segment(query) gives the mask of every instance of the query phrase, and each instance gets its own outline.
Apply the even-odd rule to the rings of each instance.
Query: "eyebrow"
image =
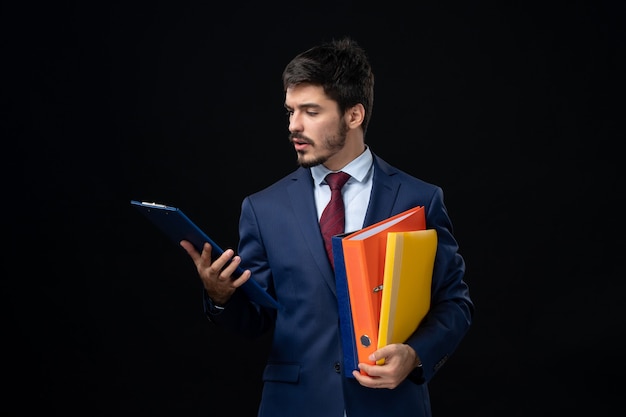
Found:
[[[298,109],[312,109],[310,108],[320,109],[323,107],[322,106],[316,103],[302,103],[297,106]],[[293,110],[293,108],[285,103],[284,106],[287,110]]]

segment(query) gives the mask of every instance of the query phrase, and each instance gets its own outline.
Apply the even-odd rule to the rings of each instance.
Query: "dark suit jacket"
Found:
[[[405,381],[395,389],[370,389],[343,375],[340,367],[342,356],[333,270],[326,255],[315,208],[314,187],[309,169],[300,168],[265,189],[246,198],[242,204],[239,251],[244,268],[251,269],[252,277],[273,293],[283,308],[278,312],[261,309],[249,302],[242,291],[237,291],[222,312],[217,315],[206,313],[214,323],[253,337],[273,328],[273,341],[263,376],[264,384],[259,417],[342,417],[345,408],[349,416],[385,417],[408,416],[415,417],[431,415],[427,383],[457,347],[470,326],[473,313],[473,306],[464,278],[465,265],[452,234],[452,226],[443,201],[443,194],[440,188],[410,176],[374,156],[374,172],[372,193],[365,220],[367,226],[418,205],[425,206],[427,228],[436,228],[438,235],[438,247],[433,275],[431,310],[416,332],[407,341],[418,353],[423,363],[422,375]]]

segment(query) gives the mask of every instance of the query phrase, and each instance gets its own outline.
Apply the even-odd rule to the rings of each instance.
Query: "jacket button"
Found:
[[[339,362],[335,362],[334,366],[335,372],[340,373],[341,371],[341,366]]]

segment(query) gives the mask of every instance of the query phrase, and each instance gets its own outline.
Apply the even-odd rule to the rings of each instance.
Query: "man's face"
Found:
[[[310,167],[325,163],[334,156],[340,153],[344,147],[348,130],[346,123],[340,114],[337,103],[326,96],[322,87],[308,84],[301,84],[286,90],[285,104],[289,117],[289,139],[293,144],[297,154],[299,166]]]

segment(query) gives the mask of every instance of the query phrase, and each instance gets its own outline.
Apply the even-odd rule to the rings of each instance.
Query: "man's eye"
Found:
[[[293,111],[289,110],[286,111],[286,116],[290,117],[291,116],[293,115]]]
[[[318,115],[318,112],[314,111],[307,111],[307,115],[311,116],[315,116]]]

